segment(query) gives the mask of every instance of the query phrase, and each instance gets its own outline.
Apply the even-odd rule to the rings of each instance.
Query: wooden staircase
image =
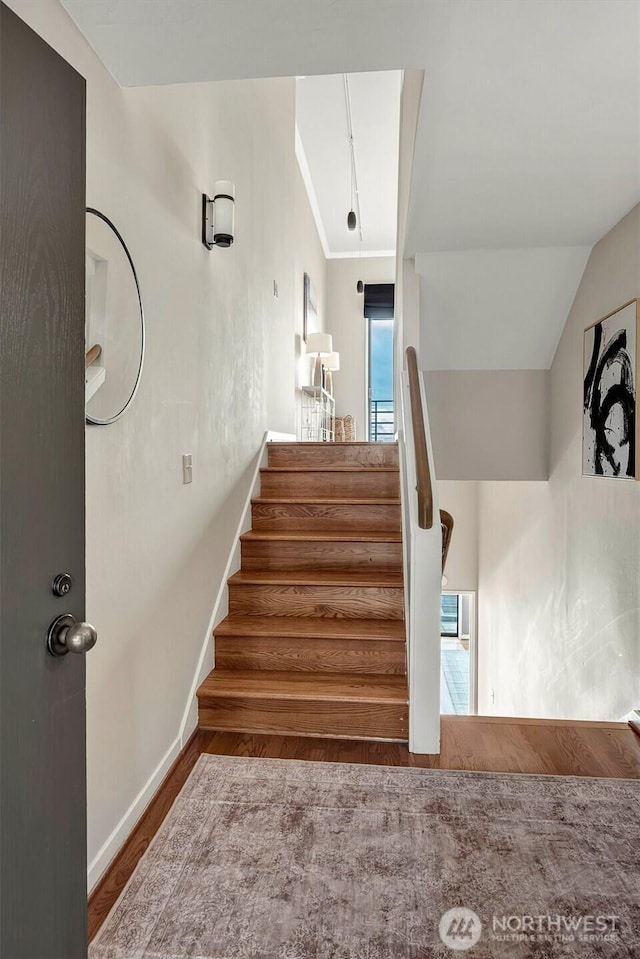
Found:
[[[261,496],[252,501],[252,529],[242,536],[242,569],[229,579],[229,615],[215,628],[215,668],[198,689],[200,728],[209,730],[407,741],[408,717],[398,450],[396,444],[340,443],[271,443],[268,449],[268,466],[261,471]]]

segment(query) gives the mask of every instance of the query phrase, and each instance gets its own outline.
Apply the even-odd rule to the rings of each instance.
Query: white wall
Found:
[[[303,339],[304,293],[304,272],[310,276],[315,294],[318,313],[319,329],[325,330],[327,326],[327,263],[314,219],[300,167],[296,159],[294,174],[294,189],[296,213],[296,231],[294,285],[294,298],[296,313],[296,334],[295,338],[296,370],[296,436],[301,437],[300,426],[301,404],[300,388],[311,383],[314,358],[306,354]]]
[[[287,79],[120,90],[56,0],[11,0],[10,5],[87,78],[87,201],[111,217],[127,240],[138,270],[148,325],[147,359],[139,393],[129,413],[113,426],[87,430],[87,616],[99,628],[99,643],[87,660],[89,855],[91,861],[112,836],[93,868],[92,879],[127,832],[112,834],[127,812],[139,815],[150,777],[159,776],[179,749],[182,718],[256,454],[265,428],[291,432],[295,428],[296,364],[302,327],[302,265],[318,260],[313,224],[298,185],[294,146],[295,81]],[[220,177],[236,183],[236,242],[231,249],[207,252],[201,243],[201,196]],[[182,486],[181,456],[193,453],[194,484]],[[279,284],[279,298],[273,297],[273,280]],[[324,298],[320,269],[317,285]]]
[[[495,370],[429,371],[425,374],[437,474],[440,479],[461,480],[535,480],[548,478],[548,372],[543,370]]]
[[[478,584],[478,518],[479,484],[474,482],[461,482],[438,479],[438,484],[440,508],[449,512],[454,517],[454,527],[447,560],[446,573],[447,581],[446,590],[456,592],[477,592]]]
[[[545,370],[550,367],[560,336],[590,252],[588,245],[546,247],[532,243],[524,248],[488,249],[445,248],[416,253],[416,269],[420,276],[422,311],[421,321],[423,350],[429,370]],[[464,217],[471,219],[473,211],[461,207]],[[498,157],[509,151],[497,149]],[[519,175],[525,183],[525,174],[521,170]]]
[[[549,483],[484,483],[480,490],[479,646],[480,660],[479,710],[497,714],[615,720],[640,703],[640,484],[630,481],[582,477],[581,440],[583,329],[640,293],[640,207],[636,207],[594,247],[567,321],[550,374],[551,401],[550,412],[551,450]],[[491,701],[491,689],[496,691],[495,705]]]
[[[327,295],[326,327],[333,337],[334,350],[340,353],[341,370],[333,376],[337,416],[353,415],[356,420],[358,440],[366,440],[367,407],[366,388],[367,363],[366,348],[366,321],[363,315],[363,294],[358,294],[355,287],[359,278],[365,283],[395,283],[396,257],[357,257],[353,258],[334,258],[327,261]]]

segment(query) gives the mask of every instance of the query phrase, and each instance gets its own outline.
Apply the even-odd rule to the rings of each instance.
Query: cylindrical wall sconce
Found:
[[[202,242],[209,251],[215,246],[227,248],[234,242],[234,221],[235,187],[231,181],[221,180],[215,183],[213,199],[203,193],[202,218]]]

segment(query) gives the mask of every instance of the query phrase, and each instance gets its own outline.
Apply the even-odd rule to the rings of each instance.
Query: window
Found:
[[[456,594],[441,594],[441,635],[447,637],[459,637],[459,596]]]
[[[368,354],[369,410],[368,439],[372,442],[388,442],[394,440],[395,430],[393,393],[393,319],[380,319],[372,317],[368,319]]]
[[[367,437],[370,442],[388,442],[394,440],[395,432],[393,367],[394,351],[394,298],[395,290],[394,283],[364,284],[364,316],[368,324],[367,349],[368,354],[367,371],[367,406],[368,412]]]

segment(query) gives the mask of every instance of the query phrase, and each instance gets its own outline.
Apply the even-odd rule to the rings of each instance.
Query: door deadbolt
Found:
[[[52,592],[57,596],[61,597],[65,596],[70,592],[72,585],[72,579],[69,573],[59,573],[54,579],[52,585]]]
[[[97,643],[97,632],[91,624],[84,622],[78,622],[70,613],[58,617],[50,624],[47,635],[47,647],[50,653],[55,656],[63,656],[70,652],[77,653],[86,653]]]

